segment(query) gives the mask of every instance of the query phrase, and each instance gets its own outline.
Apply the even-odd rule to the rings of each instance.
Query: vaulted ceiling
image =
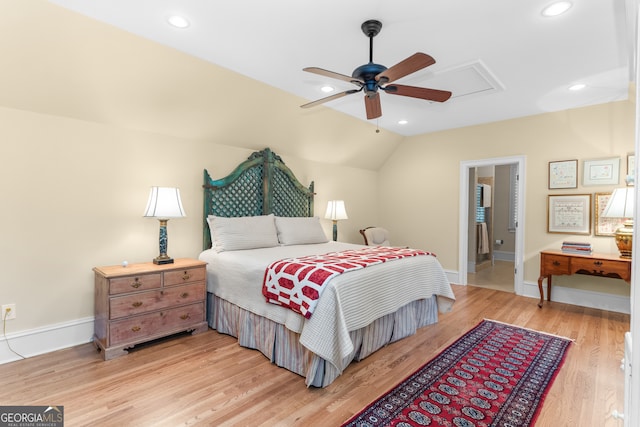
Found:
[[[369,41],[360,28],[364,21],[375,18],[383,23],[382,30],[374,39],[373,61],[389,67],[418,51],[431,55],[437,63],[399,80],[402,84],[448,90],[454,95],[443,104],[381,93],[382,117],[373,121],[381,127],[402,135],[412,135],[619,100],[627,98],[629,75],[630,31],[625,12],[633,0],[589,1],[572,1],[572,7],[560,16],[544,17],[541,10],[553,0],[516,1],[498,0],[487,2],[463,0],[399,0],[392,3],[378,0],[325,0],[321,2],[278,0],[211,1],[207,0],[50,0],[55,3],[143,37],[177,49],[311,101],[328,95],[319,90],[324,85],[331,85],[336,93],[356,88],[352,83],[301,71],[305,67],[315,66],[346,75],[369,60]],[[331,108],[366,121],[362,92],[328,102],[317,108]],[[167,24],[167,17],[178,14],[188,20],[189,26],[181,30]],[[587,85],[580,91],[568,90],[574,84]]]
[[[0,0],[0,106],[171,136],[252,149],[263,149],[267,144],[280,153],[320,162],[376,170],[382,165],[404,137],[426,133],[625,99],[628,93],[632,28],[627,23],[628,9],[637,0],[578,1],[563,15],[547,18],[540,13],[551,0],[477,2],[466,0],[400,0],[392,3],[375,0],[324,1],[264,0],[215,1],[207,0]],[[369,60],[369,41],[360,28],[362,23],[371,18],[382,21],[382,30],[373,40],[373,61],[388,67],[419,51],[433,56],[436,63],[397,80],[399,84],[450,90],[453,94],[450,100],[440,103],[381,93],[382,117],[367,121],[362,92],[346,96],[310,109],[300,109],[300,105],[327,96],[319,89],[328,83],[338,92],[355,88],[348,82],[302,71],[304,67],[315,66],[346,75]],[[178,14],[186,18],[190,25],[182,30],[168,25],[167,17]],[[567,89],[578,82],[586,85],[580,92]]]

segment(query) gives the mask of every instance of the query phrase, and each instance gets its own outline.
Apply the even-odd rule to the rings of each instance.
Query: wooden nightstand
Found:
[[[108,360],[126,354],[128,349],[140,343],[185,331],[192,331],[193,334],[208,330],[205,315],[206,283],[206,262],[190,259],[176,259],[172,264],[158,265],[151,263],[130,264],[126,267],[120,266],[95,267],[95,302],[94,345],[103,352],[104,359]]]

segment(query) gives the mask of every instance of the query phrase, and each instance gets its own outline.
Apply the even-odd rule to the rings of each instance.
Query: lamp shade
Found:
[[[604,210],[602,216],[612,218],[633,218],[634,214],[634,187],[624,187],[615,189]]]
[[[325,215],[325,219],[336,220],[340,220],[349,219],[346,212],[345,205],[343,200],[334,200],[328,202],[327,209]]]
[[[144,217],[150,217],[162,219],[177,218],[186,216],[185,212],[183,208],[180,196],[180,191],[178,188],[164,187],[151,187],[147,207],[145,211]]]

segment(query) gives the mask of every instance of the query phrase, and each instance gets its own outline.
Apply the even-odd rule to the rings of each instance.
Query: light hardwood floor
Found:
[[[537,426],[622,426],[622,422],[610,417],[613,410],[623,411],[623,377],[619,367],[623,352],[623,334],[629,327],[629,316],[615,313],[552,302],[539,309],[536,300],[484,288],[454,286],[457,300],[451,313],[442,315],[438,324],[423,328],[415,335],[390,345],[361,362],[354,363],[331,385],[325,389],[306,388],[303,378],[270,364],[259,352],[239,347],[234,339],[211,330],[200,335],[179,337],[142,348],[123,357],[104,362],[91,343],[0,366],[0,405],[64,405],[66,426],[175,426],[180,425],[303,426],[337,426],[419,367],[484,318],[488,318],[567,337],[576,340],[544,404]]]
[[[496,260],[492,266],[482,269],[475,273],[468,273],[467,278],[467,283],[472,286],[478,286],[491,289],[514,293],[514,262],[508,261]]]

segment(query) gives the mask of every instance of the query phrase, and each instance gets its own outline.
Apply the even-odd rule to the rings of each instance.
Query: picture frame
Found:
[[[550,161],[548,167],[548,189],[564,189],[577,188],[578,174],[578,160]]]
[[[562,195],[548,195],[547,206],[547,232],[551,233],[591,235],[591,228],[592,194],[564,194]]]
[[[631,178],[634,182],[635,174],[635,156],[632,152],[632,154],[627,155],[627,177]]]
[[[615,158],[611,158],[595,160],[585,160],[583,166],[583,185],[587,186],[602,185],[617,185],[619,182],[620,157],[615,157]]]
[[[606,206],[609,199],[613,193],[611,192],[603,192],[599,193],[595,193],[594,220],[594,234],[597,236],[614,236],[617,229],[623,226],[625,218],[610,218],[602,217],[602,214]]]

